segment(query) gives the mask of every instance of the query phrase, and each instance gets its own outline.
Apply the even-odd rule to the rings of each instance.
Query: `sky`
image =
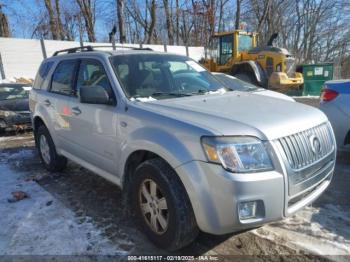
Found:
[[[4,13],[8,16],[12,37],[21,38],[32,38],[33,29],[35,28],[35,24],[39,21],[41,16],[46,15],[46,11],[43,0],[0,0],[4,7],[3,8]],[[107,7],[102,5],[102,3],[106,4],[110,1],[101,1],[97,1],[99,5],[96,10],[101,10],[96,18],[95,31],[97,39],[101,41],[108,36],[108,32],[112,29],[106,27],[105,22],[99,18],[103,16],[103,11]],[[72,2],[74,0],[69,0]]]

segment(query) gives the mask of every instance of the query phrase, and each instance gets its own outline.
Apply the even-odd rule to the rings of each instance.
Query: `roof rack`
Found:
[[[61,53],[65,53],[69,54],[71,53],[75,53],[78,51],[82,52],[95,51],[95,48],[107,48],[105,47],[112,48],[114,51],[115,49],[116,48],[126,48],[134,50],[144,50],[153,51],[153,49],[149,48],[141,48],[129,46],[119,45],[99,45],[93,46],[89,45],[87,46],[82,46],[73,48],[65,49],[54,52],[53,56],[56,56]]]

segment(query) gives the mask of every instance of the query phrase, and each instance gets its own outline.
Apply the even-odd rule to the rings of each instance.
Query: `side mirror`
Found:
[[[110,105],[114,103],[113,102],[110,98],[107,92],[103,87],[99,86],[83,86],[79,88],[79,93],[80,101],[81,103],[96,104],[106,104]]]

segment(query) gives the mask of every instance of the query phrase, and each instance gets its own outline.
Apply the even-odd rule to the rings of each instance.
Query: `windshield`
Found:
[[[248,35],[244,35],[240,34],[238,36],[238,50],[239,52],[243,51],[247,51],[251,49],[252,47],[252,36]]]
[[[1,101],[5,100],[22,99],[28,98],[29,94],[30,87],[26,86],[18,85],[10,85],[8,86],[0,86],[0,99]]]
[[[149,97],[157,99],[173,98],[175,97],[205,94],[223,88],[222,83],[216,79],[204,68],[189,58],[175,55],[147,54],[141,54],[122,55],[113,56],[111,59],[115,72],[127,96],[135,99]]]
[[[258,89],[258,87],[256,86],[229,75],[224,74],[220,73],[221,74],[214,74],[215,77],[220,81],[227,87],[230,89],[238,91],[254,91]]]

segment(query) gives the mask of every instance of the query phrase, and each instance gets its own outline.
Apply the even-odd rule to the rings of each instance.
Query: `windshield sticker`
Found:
[[[198,72],[206,71],[203,67],[197,64],[196,62],[189,60],[190,61],[186,61],[187,66],[188,65],[193,69]]]

